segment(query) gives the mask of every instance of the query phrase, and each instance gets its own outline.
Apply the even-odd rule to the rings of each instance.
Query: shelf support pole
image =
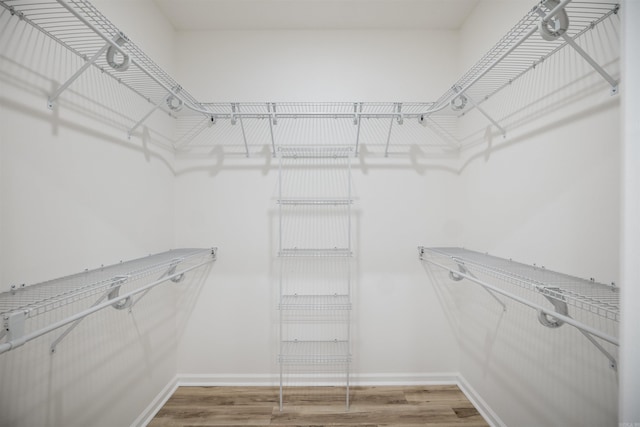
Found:
[[[143,123],[164,103],[172,96],[174,96],[170,93],[168,93],[165,97],[160,100],[155,106],[136,123],[132,128],[128,130],[127,134],[127,138],[130,139],[133,134],[134,131]]]
[[[489,295],[495,299],[502,308],[504,313],[507,311],[506,304],[501,300],[489,289],[484,286],[480,285],[482,289],[484,289]],[[458,269],[460,273],[468,274],[470,276],[476,279],[478,278],[466,268],[464,264],[456,260],[456,264],[458,265]],[[463,279],[461,275],[450,270],[449,277],[455,281],[459,281]],[[421,252],[421,260],[422,258],[422,254]]]
[[[246,152],[246,158],[250,157],[250,155],[247,141],[245,129],[243,123],[243,119],[241,114],[235,114],[240,112],[239,103],[232,103],[231,106],[232,110],[231,123],[234,124],[236,123],[236,119],[240,124],[243,140]]]
[[[609,365],[612,370],[617,371],[617,360],[590,334],[581,329],[578,329],[609,361]]]
[[[50,346],[50,352],[55,353],[57,345],[74,329],[75,329],[84,318],[83,317],[76,320],[70,325],[54,340]],[[120,276],[117,280],[113,282],[112,286],[115,286],[105,292],[90,308],[92,308],[100,304],[107,296],[111,301],[111,292],[118,289],[127,280],[127,276]],[[114,304],[114,308],[121,301],[125,301],[122,304],[122,309],[130,303],[131,299],[130,298],[118,299]]]
[[[466,96],[465,94],[466,99],[488,120],[497,128],[504,138],[505,136],[506,138],[506,133],[505,129],[498,124],[486,111],[467,94]]]
[[[595,71],[601,75],[609,84],[611,87],[611,95],[617,94],[618,90],[618,82],[597,63],[591,56],[574,41],[574,39],[565,33],[561,37],[581,56],[593,67]]]
[[[60,95],[63,92],[85,71],[92,65],[96,62],[99,57],[103,55],[110,46],[110,44],[108,43],[101,48],[88,60],[85,58],[86,62],[65,82],[57,88],[55,92],[48,98],[47,105],[49,109],[53,109],[55,101]]]
[[[269,125],[270,133],[272,148],[272,154],[275,158],[276,154],[275,141],[273,126],[277,123],[277,119],[275,117],[275,112],[276,108],[275,103],[271,104],[272,103],[267,103],[267,109],[269,113]],[[272,109],[272,105],[273,107],[273,112]]]
[[[362,119],[361,115],[362,109],[362,103],[355,103],[354,106],[354,122],[357,126],[355,146],[354,156],[357,158],[358,154],[360,135],[361,123]]]
[[[51,343],[50,347],[50,351],[52,354],[56,352],[56,348],[59,343],[80,324],[85,317],[82,317],[74,321],[71,325],[70,325]],[[101,296],[98,300],[93,303],[90,308],[94,307],[101,303],[107,296],[108,292]]]

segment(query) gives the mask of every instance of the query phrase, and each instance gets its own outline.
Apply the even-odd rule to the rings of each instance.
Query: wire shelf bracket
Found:
[[[500,258],[460,248],[430,248],[419,246],[419,259],[449,272],[449,277],[456,282],[465,279],[481,286],[497,299],[496,293],[536,310],[539,323],[548,328],[557,328],[566,323],[575,328],[591,342],[608,360],[611,368],[617,372],[617,360],[595,337],[619,347],[618,338],[593,327],[570,316],[569,305],[586,310],[610,320],[619,321],[619,291],[615,287],[554,272],[535,266],[531,266]],[[526,289],[540,293],[552,304],[553,308],[549,308],[482,280],[472,273],[472,269]],[[500,301],[504,310],[506,306]]]
[[[539,29],[543,38],[550,41],[560,37],[584,59],[608,82],[611,87],[611,94],[614,95],[618,93],[618,87],[619,83],[608,73],[583,49],[576,43],[574,39],[566,33],[569,25],[569,19],[565,7],[573,0],[564,0],[560,2],[557,0],[547,0],[542,2],[535,10],[542,18],[539,25]],[[619,6],[617,4],[613,10],[614,15],[618,13]],[[546,15],[543,9],[544,7],[549,11]]]
[[[30,341],[60,328],[67,327],[50,345],[50,352],[55,354],[58,344],[76,328],[83,319],[110,306],[118,310],[131,309],[153,288],[167,281],[177,283],[182,281],[187,273],[215,261],[217,257],[217,248],[209,249],[177,249],[61,278],[29,286],[13,287],[11,291],[0,293],[0,317],[2,324],[0,339],[6,339],[0,346],[0,354],[4,353],[19,347]],[[27,319],[60,308],[95,295],[99,295],[98,299],[87,309],[77,311],[64,319],[53,322],[34,331],[26,332]],[[159,274],[158,278],[147,283],[149,275]],[[121,294],[122,289],[128,285],[132,288]],[[136,285],[131,282],[144,280],[143,284]]]

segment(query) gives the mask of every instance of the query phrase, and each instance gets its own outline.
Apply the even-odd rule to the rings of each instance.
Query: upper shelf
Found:
[[[614,14],[618,13],[619,3],[604,1],[544,0],[536,5],[486,54],[457,81],[435,102],[358,102],[304,103],[282,102],[210,103],[200,102],[152,60],[132,41],[86,0],[0,0],[0,5],[20,20],[28,23],[85,60],[85,64],[49,96],[49,105],[90,66],[94,66],[133,91],[153,105],[148,113],[139,119],[129,130],[129,136],[152,114],[159,109],[179,119],[174,145],[177,150],[192,150],[217,143],[234,146],[247,155],[268,145],[273,156],[278,154],[277,147],[299,144],[308,134],[318,139],[310,145],[347,145],[353,147],[352,154],[357,156],[361,142],[371,147],[382,146],[386,156],[390,153],[390,147],[420,145],[446,150],[457,149],[462,145],[456,135],[456,117],[474,107],[504,134],[505,129],[482,109],[481,104],[569,44],[607,81],[615,93],[618,84],[575,40]],[[308,120],[320,122],[322,129],[309,124]]]
[[[574,40],[596,27],[600,23],[619,11],[619,3],[603,1],[593,2],[562,0],[542,1],[534,7],[519,21],[476,63],[434,103],[434,111],[450,106],[460,113],[467,111],[482,103],[501,90],[513,83],[522,76],[568,45],[576,48]],[[558,6],[558,14],[551,18],[547,26],[540,24],[545,16],[550,16],[557,9],[553,6]],[[617,90],[617,82],[608,76],[608,80],[614,90]],[[540,30],[541,26],[556,29],[556,31]],[[602,71],[598,64],[592,63],[598,72]]]
[[[11,14],[35,27],[69,50],[87,61],[85,67],[93,65],[151,103],[169,112],[178,111],[183,105],[200,110],[200,106],[193,96],[185,90],[166,72],[149,57],[132,41],[91,4],[85,0],[1,0],[0,5],[9,10]],[[51,108],[59,93],[67,87],[63,84],[49,99]],[[67,84],[72,83],[74,79],[70,79]]]

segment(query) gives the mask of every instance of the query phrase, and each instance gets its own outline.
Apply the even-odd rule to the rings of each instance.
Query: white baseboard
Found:
[[[458,386],[487,422],[493,427],[506,427],[506,425],[473,388],[461,375],[458,375]]]
[[[497,415],[460,374],[456,373],[403,373],[399,374],[383,373],[376,374],[352,374],[350,378],[351,386],[368,386],[372,385],[385,386],[420,385],[457,385],[488,423],[493,427],[507,427]],[[178,374],[174,379],[170,381],[135,421],[131,427],[146,426],[153,418],[179,386],[278,386],[280,377],[276,374]],[[331,385],[336,382],[330,378],[321,379],[314,377],[297,376],[294,380],[297,385]]]
[[[170,381],[152,401],[147,407],[136,419],[131,425],[131,427],[140,427],[147,426],[162,407],[174,393],[179,386],[178,377],[176,376]]]
[[[354,386],[378,385],[382,386],[401,385],[421,385],[458,384],[458,373],[438,373],[434,374],[416,373],[406,373],[398,374],[382,373],[380,374],[351,374],[349,383]],[[279,378],[277,374],[178,374],[178,386],[279,386]],[[333,385],[342,381],[345,376],[338,374],[310,375],[288,374],[288,382],[293,382],[297,385]]]

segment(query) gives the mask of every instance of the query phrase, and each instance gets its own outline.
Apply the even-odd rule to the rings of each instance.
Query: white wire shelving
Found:
[[[116,309],[131,309],[153,288],[167,281],[178,282],[182,281],[186,273],[210,263],[216,259],[217,248],[197,249],[177,249],[84,272],[28,286],[13,286],[11,290],[0,294],[0,317],[3,321],[0,339],[6,338],[5,342],[0,343],[0,354],[9,351],[45,334],[68,325],[67,329],[52,343],[50,351],[54,352],[58,343],[87,316],[110,306]],[[29,331],[26,324],[28,319],[65,308],[65,317],[33,331]],[[83,302],[90,298],[98,298],[88,308]],[[74,312],[69,314],[68,307]]]
[[[615,346],[619,346],[619,341],[617,337],[593,326],[584,321],[573,318],[569,312],[569,307],[612,322],[618,323],[620,319],[620,290],[613,285],[609,285],[556,272],[534,265],[529,265],[490,255],[461,248],[436,248],[418,247],[420,259],[449,272],[449,277],[455,281],[466,279],[481,286],[497,299],[506,310],[506,306],[496,295],[504,296],[538,311],[538,320],[544,327],[555,328],[567,324],[576,328],[609,359],[611,368],[616,369],[617,363],[615,359],[594,337],[598,338]],[[551,308],[536,301],[534,297],[542,295],[552,306]],[[495,279],[495,283],[487,282],[484,277]],[[523,289],[530,292],[523,295],[517,289]]]
[[[153,113],[159,109],[174,116],[185,107],[201,114],[208,114],[207,110],[187,91],[181,85],[159,66],[119,29],[88,1],[84,0],[1,0],[0,5],[9,11],[12,16],[31,25],[70,51],[82,58],[86,63],[55,90],[48,97],[48,107],[53,108],[55,102],[66,89],[91,66],[96,67],[103,74],[112,78],[153,105],[149,112],[138,121],[128,132],[129,136]]]
[[[522,77],[562,49],[568,46],[573,49],[599,73],[610,85],[612,94],[617,93],[619,83],[575,41],[602,22],[619,12],[619,2],[598,1],[542,0],[521,19],[474,65],[434,103],[433,111],[439,111],[448,107],[462,115],[475,108],[482,114],[504,135],[506,130],[482,108],[481,104]]]
[[[279,160],[278,204],[279,220],[278,256],[280,260],[279,295],[280,325],[280,345],[278,359],[280,366],[280,411],[284,404],[283,392],[288,365],[302,365],[304,370],[313,371],[315,366],[333,365],[341,373],[335,378],[344,383],[346,408],[349,408],[350,372],[350,339],[351,335],[350,314],[352,307],[351,276],[351,259],[353,255],[351,233],[352,188],[351,163],[355,148],[343,145],[330,145],[297,144],[277,147]]]
[[[235,141],[242,152],[249,156],[253,147],[270,146],[272,155],[288,155],[277,150],[282,145],[292,145],[304,128],[314,135],[327,134],[324,140],[312,141],[312,145],[332,145],[338,137],[340,145],[352,146],[351,155],[358,155],[362,143],[382,146],[386,157],[394,144],[419,143],[445,150],[458,149],[462,146],[456,136],[456,118],[474,108],[481,113],[504,135],[505,129],[483,109],[481,104],[568,45],[581,56],[609,83],[613,92],[617,92],[618,82],[575,41],[620,10],[617,2],[599,1],[544,0],[535,5],[510,31],[435,102],[343,102],[323,103],[301,102],[236,102],[218,103],[200,102],[149,57],[118,28],[86,0],[0,0],[0,5],[18,19],[31,25],[86,61],[85,64],[49,96],[49,106],[88,68],[93,66],[147,100],[153,107],[128,130],[129,136],[158,109],[178,119],[178,135],[175,141],[175,150],[192,150],[201,145],[210,146],[214,143]],[[327,133],[308,126],[309,122],[317,123],[321,129],[333,131]],[[312,156],[318,155],[317,149],[305,155]]]

